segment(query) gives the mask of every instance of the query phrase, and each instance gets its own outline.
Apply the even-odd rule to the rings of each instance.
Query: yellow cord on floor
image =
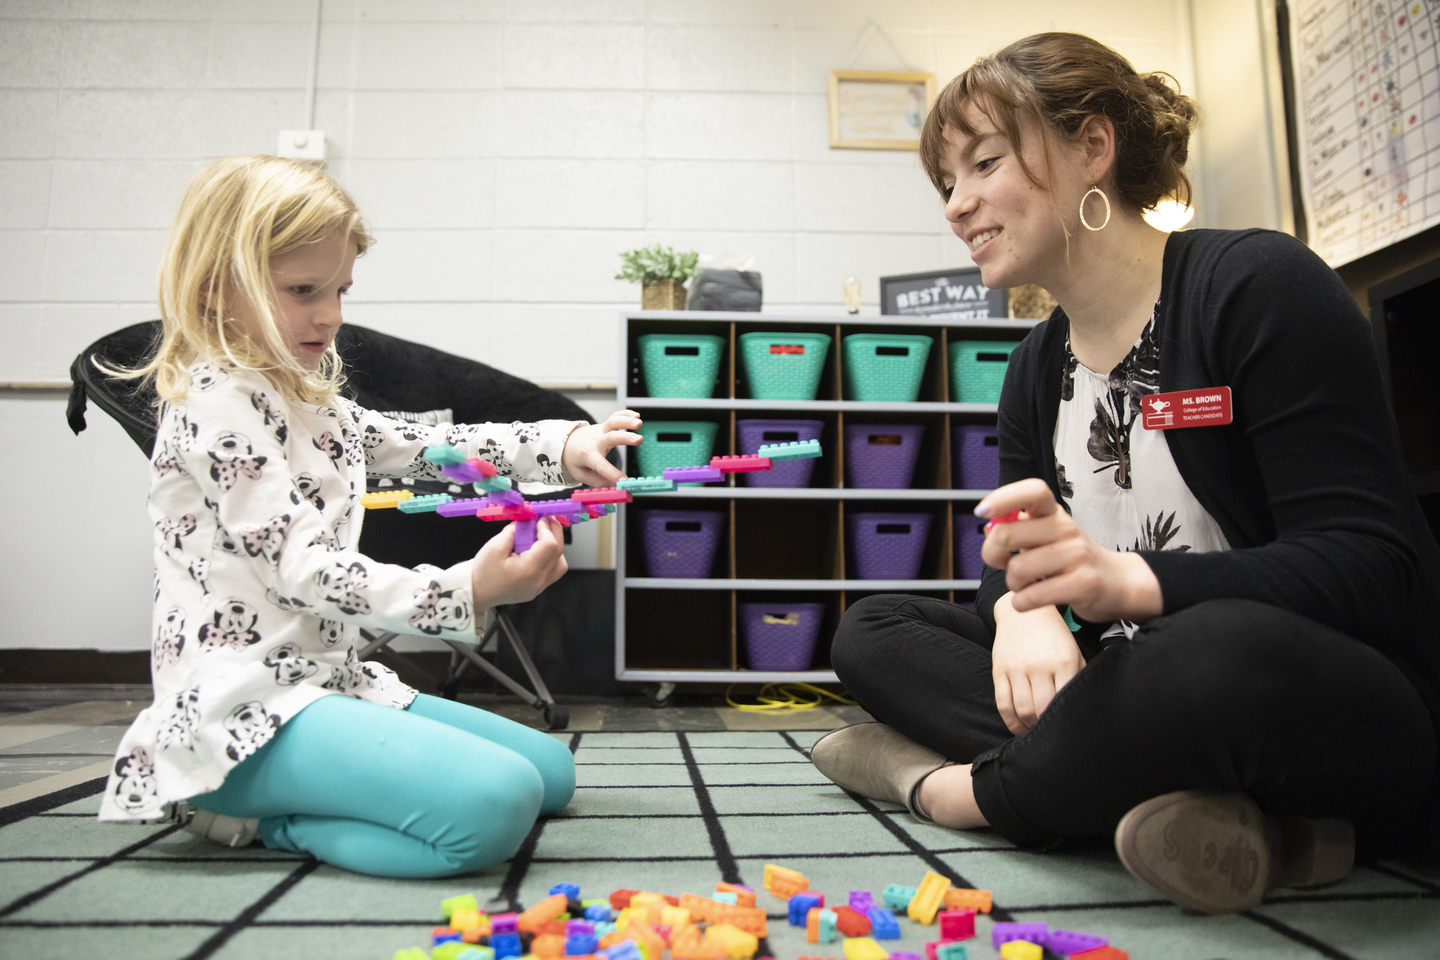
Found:
[[[805,682],[769,683],[762,686],[756,697],[758,703],[739,703],[732,696],[733,684],[727,688],[726,699],[730,706],[741,711],[778,713],[807,711],[816,708],[827,698],[845,706],[854,706],[856,702]],[[805,692],[814,695],[814,699],[804,699]]]

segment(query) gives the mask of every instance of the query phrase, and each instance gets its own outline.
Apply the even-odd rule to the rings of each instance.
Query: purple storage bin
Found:
[[[925,429],[924,424],[850,424],[845,427],[846,482],[851,488],[870,489],[901,489],[910,487]]]
[[[749,669],[754,670],[785,671],[802,671],[810,667],[825,607],[823,603],[746,602],[738,604]]]
[[[662,510],[642,510],[642,536],[649,577],[684,578],[709,578],[725,519],[724,511]]]
[[[985,538],[984,528],[987,521],[972,514],[959,512],[959,507],[953,519],[955,572],[958,579],[979,580],[984,566],[981,552]]]
[[[992,489],[999,486],[999,471],[998,438],[995,425],[963,425],[953,428],[953,441],[954,474],[957,489]]]
[[[756,454],[763,444],[813,440],[819,440],[824,424],[817,420],[792,420],[742,419],[736,421],[739,453],[743,455]],[[740,473],[745,486],[777,488],[803,488],[809,486],[816,458],[774,461],[771,470]]]
[[[916,579],[923,561],[929,528],[932,518],[930,513],[864,513],[850,514],[848,521],[856,569],[855,574],[857,579]]]

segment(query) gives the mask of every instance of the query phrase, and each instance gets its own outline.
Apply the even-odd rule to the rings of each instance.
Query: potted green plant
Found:
[[[698,252],[677,253],[673,248],[658,243],[651,247],[626,251],[621,254],[622,270],[615,278],[642,284],[642,310],[683,310],[687,295],[683,283],[695,274],[699,257]]]

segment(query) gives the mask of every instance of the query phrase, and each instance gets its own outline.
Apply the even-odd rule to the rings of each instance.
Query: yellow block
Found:
[[[848,938],[843,941],[843,948],[846,960],[886,960],[890,954],[871,937],[861,937],[859,938]]]
[[[394,508],[400,501],[407,500],[413,497],[413,493],[409,490],[394,490],[363,494],[360,500],[361,506],[367,509],[373,509]]]
[[[933,922],[936,914],[943,901],[945,892],[952,886],[950,880],[932,871],[926,873],[907,909],[907,913],[910,918],[922,924],[929,924]]]
[[[765,864],[763,878],[763,885],[765,889],[773,894],[787,898],[797,891],[806,889],[809,881],[800,872],[792,870],[773,864]],[[777,881],[781,889],[776,889]]]
[[[660,925],[670,926],[672,929],[687,926],[690,922],[690,910],[671,906],[667,902],[660,912]]]
[[[1044,951],[1039,944],[1022,940],[1013,940],[1002,944],[1000,950],[1000,956],[1009,960],[1042,960]]]
[[[727,924],[714,924],[705,931],[705,939],[719,943],[724,946],[728,960],[750,960],[758,948],[758,938],[734,926]]]
[[[669,904],[661,894],[649,892],[638,892],[631,897],[630,908],[642,912],[642,916],[652,925],[660,923],[661,910]]]

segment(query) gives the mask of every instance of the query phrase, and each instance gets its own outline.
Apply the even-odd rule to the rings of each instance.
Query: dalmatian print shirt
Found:
[[[474,637],[470,561],[444,570],[427,565],[412,569],[375,562],[356,551],[364,511],[358,504],[367,476],[440,479],[439,469],[421,456],[426,445],[446,441],[496,465],[502,475],[555,485],[576,484],[560,467],[563,443],[580,421],[431,426],[390,419],[339,397],[326,407],[288,401],[258,372],[201,362],[192,367],[188,396],[163,408],[152,464],[149,510],[154,524],[156,569],[151,667],[156,702],[140,714],[121,741],[101,808],[101,820],[154,822],[172,816],[174,802],[217,789],[232,767],[257,752],[289,718],[322,696],[345,695],[396,708],[406,708],[417,694],[383,665],[357,660],[360,626],[419,635]]]

